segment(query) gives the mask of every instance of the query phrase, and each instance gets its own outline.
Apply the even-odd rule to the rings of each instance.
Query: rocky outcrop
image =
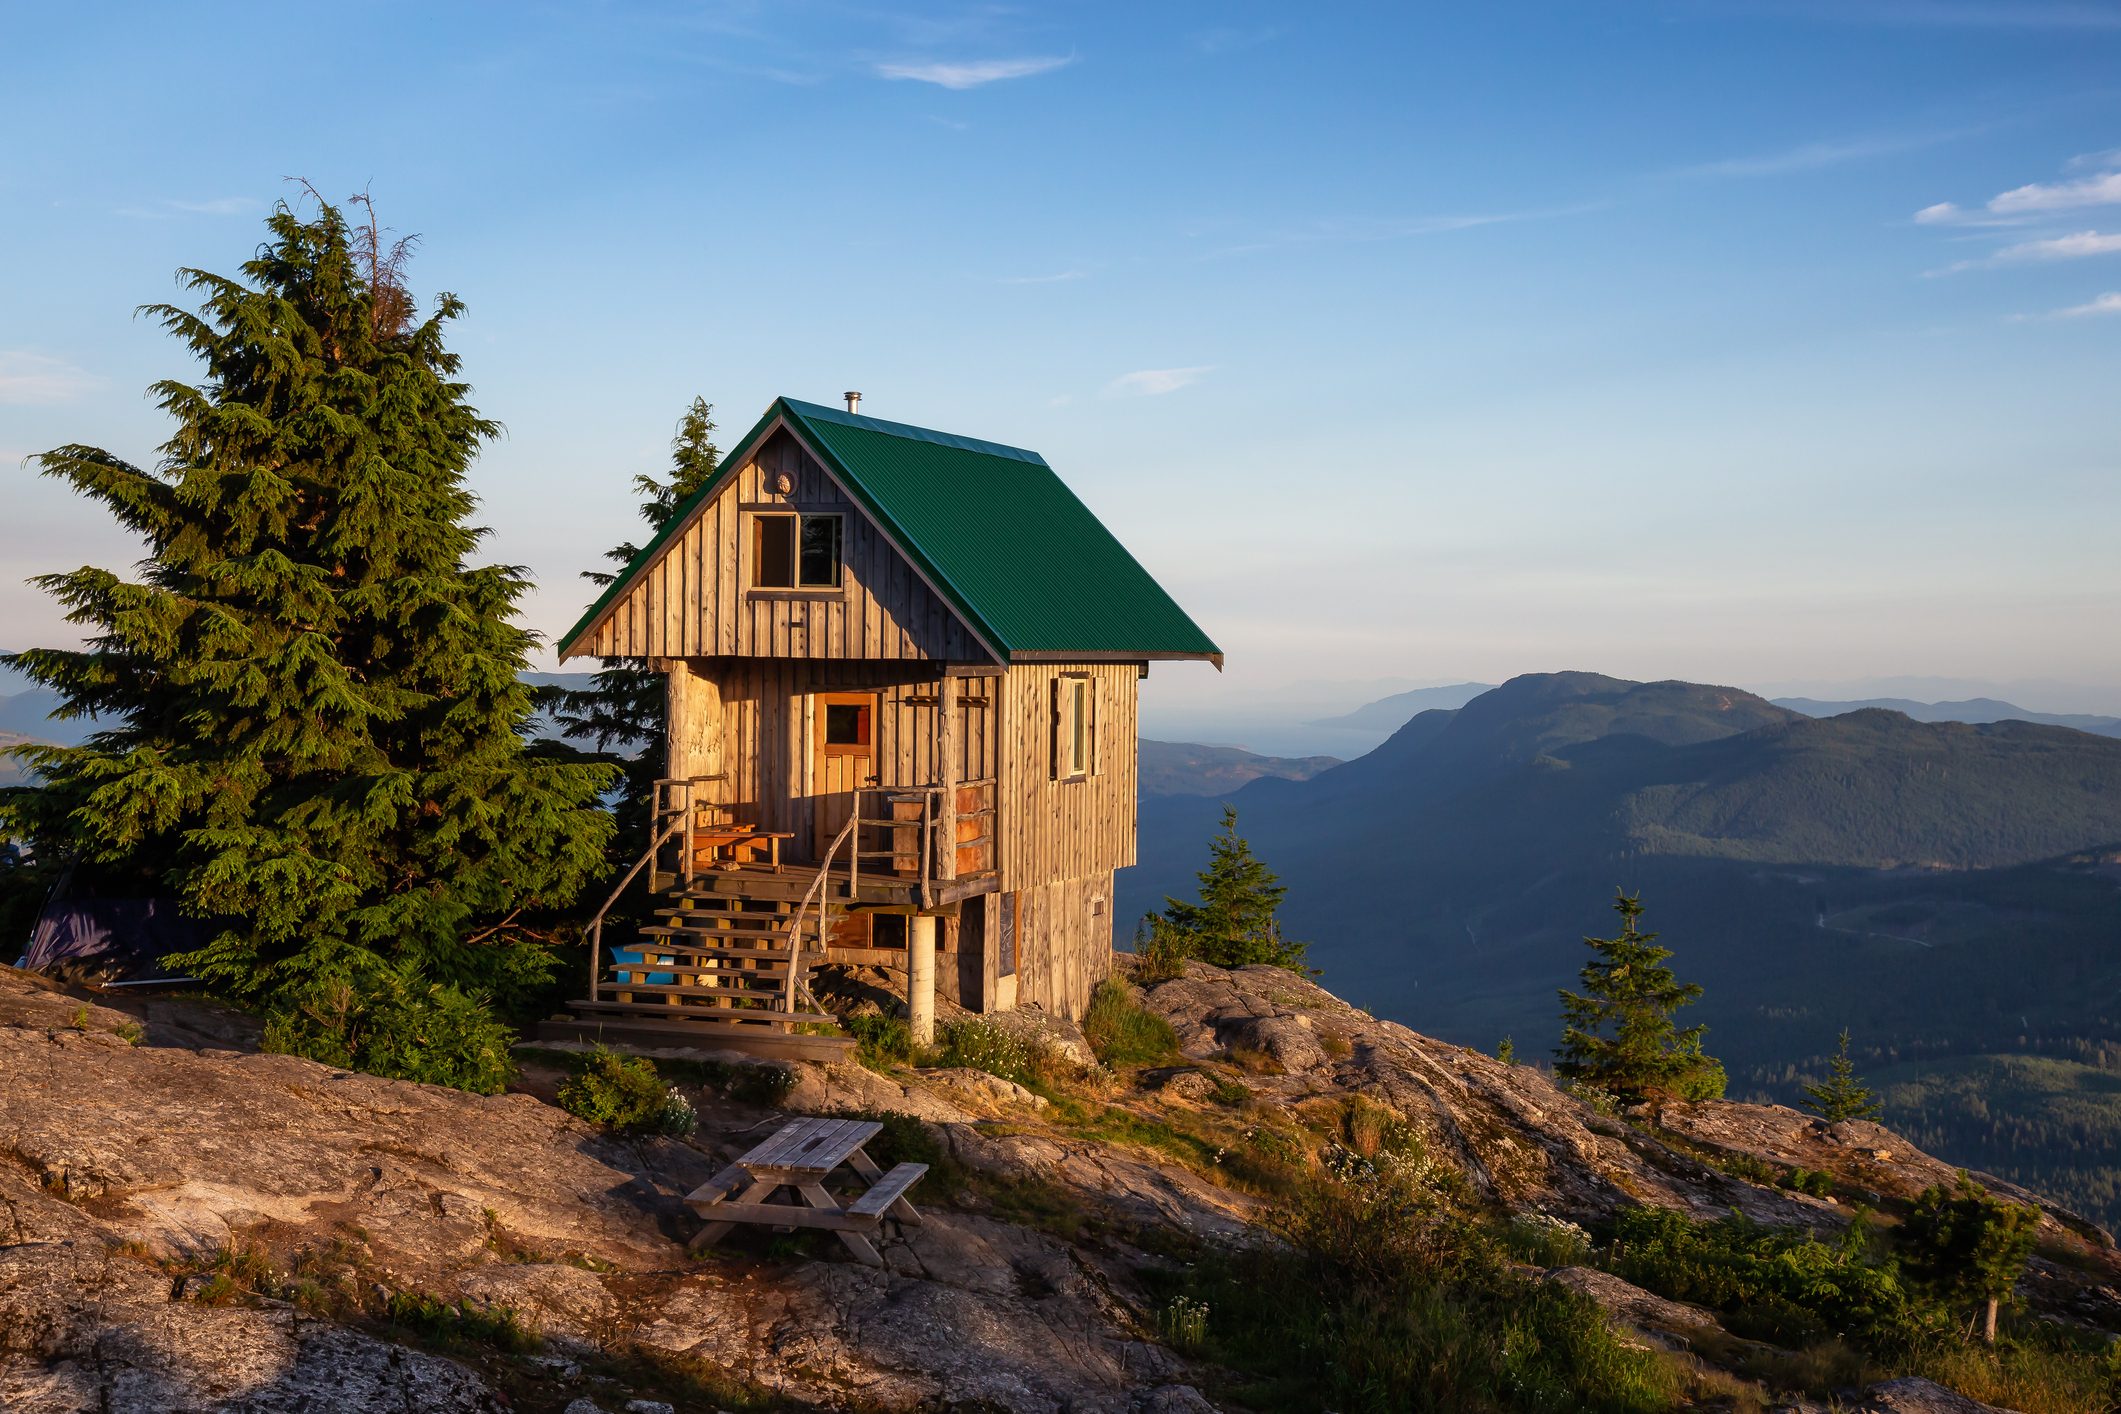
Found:
[[[269,1291],[315,1279],[377,1315],[394,1295],[505,1312],[557,1350],[703,1362],[742,1384],[816,1404],[1104,1411],[1190,1407],[1184,1364],[1150,1339],[1112,1271],[1054,1236],[967,1210],[936,1209],[914,1239],[889,1245],[885,1272],[831,1260],[688,1259],[682,1243],[697,1227],[678,1199],[780,1116],[699,1095],[705,1122],[696,1142],[614,1140],[526,1092],[486,1098],[340,1071],[291,1057],[159,1043],[130,1017],[0,972],[0,1409],[113,1410],[497,1410],[500,1393],[478,1368],[381,1339],[389,1323],[318,1319],[286,1301],[203,1304],[217,1264],[253,1262]],[[1080,1198],[1131,1220],[1236,1232],[1232,1202],[1209,1185],[1116,1150],[980,1131],[980,1114],[1037,1113],[1029,1093],[1005,1081],[947,1073],[917,1087],[852,1069],[810,1067],[795,1096],[809,1109],[888,1109],[933,1120],[970,1167],[1084,1187]]]
[[[1186,1054],[1199,1060],[1235,1060],[1252,1070],[1245,1083],[1285,1104],[1357,1094],[1385,1104],[1419,1129],[1433,1151],[1463,1169],[1485,1196],[1512,1207],[1594,1222],[1631,1203],[1655,1203],[1713,1217],[1736,1209],[1767,1223],[1818,1223],[1817,1206],[1807,1200],[1744,1183],[1645,1138],[1638,1130],[1563,1094],[1546,1074],[1380,1021],[1283,969],[1257,965],[1226,970],[1192,963],[1185,976],[1147,987],[1144,1003],[1172,1025]]]
[[[1121,1079],[1095,1069],[1074,1098],[1050,1103],[1018,1084],[976,1071],[801,1065],[781,1110],[760,1109],[693,1088],[702,1126],[690,1139],[617,1140],[545,1103],[559,1072],[532,1066],[525,1091],[491,1098],[379,1079],[256,1050],[240,1017],[165,999],[145,1018],[0,969],[0,1409],[72,1411],[472,1411],[713,1407],[703,1390],[739,1389],[818,1407],[1195,1414],[1205,1373],[1159,1343],[1141,1274],[1186,1245],[1272,1242],[1270,1215],[1254,1187],[1154,1139],[1167,1128],[1235,1135],[1257,1121],[1361,1113],[1410,1127],[1492,1201],[1590,1224],[1632,1202],[1824,1227],[1847,1220],[1838,1204],[1735,1178],[1718,1165],[1735,1158],[1864,1174],[1898,1193],[1949,1171],[1882,1129],[1821,1127],[1787,1111],[1740,1105],[1694,1106],[1667,1116],[1671,1140],[1577,1102],[1541,1074],[1377,1020],[1290,973],[1199,966],[1144,991],[1145,1005],[1172,1023],[1185,1059]],[[792,1111],[914,1115],[941,1157],[916,1197],[929,1221],[887,1240],[882,1271],[844,1261],[835,1247],[756,1231],[701,1260],[684,1251],[697,1225],[679,1198]],[[1686,1350],[1716,1318],[1580,1266],[1546,1275],[1587,1294],[1643,1340]],[[2072,1227],[2092,1256],[2054,1277],[2058,1308],[2083,1316],[2117,1282],[2111,1250]],[[1866,1393],[1877,1410],[1949,1409],[1910,1386]]]

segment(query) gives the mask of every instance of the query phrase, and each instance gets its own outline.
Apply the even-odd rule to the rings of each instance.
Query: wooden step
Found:
[[[790,950],[785,942],[770,944],[757,940],[723,943],[710,941],[714,935],[701,930],[649,926],[638,930],[644,935],[678,941],[621,945],[630,951],[643,952],[650,955],[665,954],[695,957],[766,958],[788,958]]]
[[[784,969],[777,977],[761,973],[697,974],[679,968],[677,973],[695,980],[666,982],[648,982],[607,977],[600,980],[599,986],[617,992],[640,992],[661,995],[710,996],[722,995],[752,998],[772,998],[784,995],[787,974]]]
[[[697,931],[723,931],[733,933],[784,932],[793,922],[791,915],[745,914],[720,913],[715,911],[667,908],[654,910],[656,916]]]
[[[810,1022],[837,1023],[831,1014],[771,1010],[739,1011],[701,1007],[685,1007],[663,1002],[626,1002],[583,999],[567,1003],[569,1010],[577,1012],[592,1012],[642,1016],[659,1016],[669,1019],[697,1015],[703,1018],[736,1021],[751,1025]]]

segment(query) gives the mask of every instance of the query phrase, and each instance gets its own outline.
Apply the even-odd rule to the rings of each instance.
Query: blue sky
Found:
[[[1871,0],[1609,4],[984,6],[375,4],[359,7],[0,4],[0,582],[0,645],[66,636],[25,575],[129,554],[91,508],[18,466],[23,454],[79,439],[146,461],[162,433],[142,388],[188,367],[134,306],[170,296],[177,265],[233,270],[296,174],[334,195],[369,185],[386,222],[422,237],[412,284],[469,302],[455,340],[482,409],[509,428],[477,471],[491,553],[535,572],[530,622],[556,633],[585,599],[574,573],[634,527],[629,479],[661,464],[671,424],[694,392],[712,400],[731,439],[779,392],[825,401],[861,387],[867,412],[1040,448],[1231,653],[1231,669],[1158,672],[1151,710],[1213,712],[1324,680],[1454,680],[1560,668],[1807,689],[1912,674],[2008,685],[2032,706],[2121,707],[2121,3]]]

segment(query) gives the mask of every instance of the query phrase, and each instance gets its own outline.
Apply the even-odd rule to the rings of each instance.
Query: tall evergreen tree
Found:
[[[1836,1055],[1830,1062],[1830,1072],[1827,1081],[1803,1086],[1806,1106],[1831,1123],[1854,1119],[1875,1120],[1882,1114],[1875,1097],[1856,1074],[1850,1051],[1850,1033],[1845,1027],[1840,1033]]]
[[[517,568],[468,564],[481,538],[465,473],[497,426],[475,412],[443,335],[463,306],[446,294],[421,321],[401,279],[408,241],[387,248],[364,195],[365,228],[320,199],[311,220],[281,203],[240,279],[187,269],[179,277],[203,307],[147,309],[205,365],[200,384],[163,380],[151,390],[176,426],[153,470],[88,445],[66,445],[39,457],[42,469],[104,506],[148,547],[137,581],[93,566],[38,579],[87,635],[81,650],[31,649],[7,660],[62,696],[61,716],[93,715],[103,728],[78,747],[24,748],[38,781],[6,802],[10,829],[116,887],[173,895],[201,922],[204,944],[170,962],[269,1012],[280,1044],[341,1063],[492,1089],[507,1073],[505,1041],[478,998],[518,996],[549,974],[551,954],[525,921],[568,900],[602,865],[611,821],[597,805],[609,768],[539,758],[522,746],[532,700],[518,677],[533,639],[511,619],[526,580]]]
[[[591,743],[596,751],[615,761],[625,773],[626,789],[620,806],[616,851],[629,862],[645,848],[649,837],[648,814],[653,783],[665,769],[662,747],[666,730],[665,676],[637,660],[603,659],[589,689],[548,688],[539,699],[569,740]],[[711,404],[696,396],[680,420],[672,443],[672,471],[666,480],[643,473],[635,478],[643,520],[659,530],[681,505],[712,478],[720,464]],[[582,575],[600,587],[608,587],[638,553],[638,546],[626,541],[604,555],[619,571],[589,570]]]
[[[1701,986],[1680,983],[1666,961],[1672,954],[1639,928],[1643,908],[1638,897],[1618,892],[1613,906],[1623,919],[1623,930],[1616,938],[1584,938],[1597,955],[1580,973],[1583,994],[1561,989],[1564,1030],[1555,1070],[1566,1080],[1594,1085],[1628,1101],[1666,1098],[1699,1099],[1721,1097],[1726,1082],[1722,1065],[1701,1051],[1706,1026],[1676,1027],[1673,1013],[1702,996]]]
[[[1200,882],[1199,902],[1188,903],[1167,896],[1163,921],[1183,939],[1187,955],[1215,965],[1227,967],[1264,963],[1309,973],[1305,960],[1308,944],[1288,939],[1281,931],[1277,913],[1287,890],[1274,872],[1254,856],[1247,841],[1236,832],[1237,812],[1226,804],[1220,833],[1211,839],[1209,866],[1196,875]]]

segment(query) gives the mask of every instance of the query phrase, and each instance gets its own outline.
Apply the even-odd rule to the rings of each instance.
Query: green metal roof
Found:
[[[869,515],[891,535],[972,630],[1003,656],[1203,657],[1220,663],[1222,653],[1035,452],[845,412],[781,397],[722,461],[722,470],[681,506],[561,642],[563,651],[580,638],[782,419],[819,456]]]

